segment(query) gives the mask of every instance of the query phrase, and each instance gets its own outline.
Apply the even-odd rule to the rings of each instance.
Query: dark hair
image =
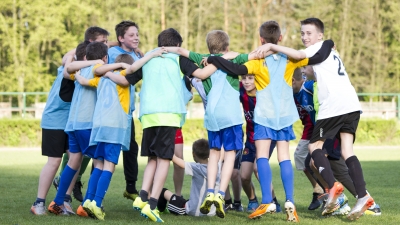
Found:
[[[119,63],[123,62],[121,63],[133,64],[134,62],[134,60],[132,56],[128,54],[122,54],[118,55],[115,59],[115,63]]]
[[[302,80],[303,78],[302,73],[300,68],[296,68],[293,73],[293,78],[297,81]]]
[[[92,42],[86,46],[86,59],[89,60],[93,60],[102,59],[103,57],[108,55],[108,46],[105,44],[101,42]]]
[[[324,24],[320,19],[316,18],[308,18],[300,22],[302,26],[303,25],[307,25],[310,24],[315,26],[319,32],[324,33]]]
[[[210,53],[213,54],[217,54],[226,51],[229,45],[229,37],[227,33],[221,30],[213,30],[208,33],[206,37],[206,42]]]
[[[205,139],[198,139],[193,143],[192,148],[193,153],[199,158],[203,160],[205,160],[209,158],[209,155],[210,151],[208,141]]]
[[[76,51],[75,53],[77,62],[78,61],[83,61],[86,54],[86,48],[88,44],[89,43],[85,41],[78,44],[78,46],[76,47]]]
[[[115,30],[118,42],[119,42],[119,45],[121,45],[121,42],[120,42],[118,37],[124,37],[124,36],[126,32],[129,28],[130,27],[134,26],[135,27],[139,30],[138,24],[132,21],[128,20],[124,20],[115,26]]]
[[[168,28],[160,33],[158,36],[158,47],[167,46],[181,46],[183,40],[181,36],[178,31],[172,28]]]
[[[95,26],[91,26],[93,27],[89,27],[85,32],[85,41],[95,41],[98,36],[102,35],[109,36],[109,32],[106,30],[102,28]]]
[[[262,24],[259,29],[259,33],[261,38],[263,38],[266,42],[267,43],[277,44],[280,36],[281,34],[281,32],[279,24],[275,21],[274,21],[270,20],[272,21],[267,21]]]

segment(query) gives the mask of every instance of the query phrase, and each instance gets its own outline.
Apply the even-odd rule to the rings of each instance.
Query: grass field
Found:
[[[39,173],[48,158],[41,156],[40,150],[10,149],[2,149],[0,155],[0,224],[100,224],[149,224],[153,222],[147,221],[132,209],[132,202],[122,197],[125,186],[122,164],[118,165],[105,199],[104,204],[106,211],[106,221],[102,222],[76,216],[67,217],[50,215],[38,217],[30,214],[29,210],[32,203],[36,198]],[[368,190],[382,209],[382,217],[365,216],[352,223],[363,224],[400,224],[400,216],[397,211],[400,207],[400,161],[400,147],[364,147],[355,151],[361,161]],[[166,223],[175,225],[192,223],[197,224],[263,224],[267,223],[278,224],[286,224],[286,215],[281,213],[277,214],[267,215],[258,220],[251,220],[247,218],[247,213],[228,212],[224,220],[217,217],[206,217],[198,218],[187,216],[161,215]],[[319,210],[313,211],[307,210],[311,197],[312,190],[305,177],[301,172],[295,171],[295,200],[301,224],[345,224],[350,222],[344,217],[321,218]],[[276,161],[276,156],[272,156],[273,183],[278,200],[283,206],[284,193],[279,173],[279,167]],[[188,198],[190,189],[190,177],[186,176],[184,182],[183,195]],[[139,190],[146,160],[140,157],[139,181],[137,186]],[[172,175],[172,166],[165,187],[173,189]],[[55,195],[55,189],[51,186],[46,203],[49,204]],[[186,161],[192,161],[190,148],[185,148],[185,157]],[[350,206],[354,205],[355,199],[346,191]],[[242,204],[247,207],[247,198],[242,191]],[[89,177],[88,171],[81,180],[86,184]],[[260,187],[256,183],[257,195],[261,198]],[[74,200],[73,205],[76,210],[78,202]],[[84,184],[84,190],[88,186]]]

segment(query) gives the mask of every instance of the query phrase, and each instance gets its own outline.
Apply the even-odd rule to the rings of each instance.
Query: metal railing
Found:
[[[0,92],[0,118],[6,117],[41,118],[41,113],[44,108],[46,96],[49,92]],[[363,112],[377,115],[384,118],[388,118],[387,115],[392,115],[400,120],[400,93],[358,93],[359,98],[365,99],[361,101],[363,105]],[[195,104],[191,101],[188,107],[188,111],[195,110],[198,108],[202,109],[202,107],[194,107]],[[136,106],[139,100],[138,93],[136,93]],[[188,116],[194,112],[188,112]],[[134,110],[136,115],[138,110]],[[196,91],[194,94],[199,95]],[[379,97],[379,101],[375,100]],[[383,103],[385,104],[378,104]]]

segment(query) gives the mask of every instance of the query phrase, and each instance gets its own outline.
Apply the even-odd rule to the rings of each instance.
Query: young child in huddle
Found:
[[[174,156],[172,161],[185,170],[186,175],[192,176],[192,180],[189,199],[187,200],[180,196],[173,193],[164,187],[163,192],[162,190],[158,203],[157,207],[162,213],[167,207],[170,213],[179,215],[206,216],[200,212],[200,204],[206,196],[206,189],[204,188],[207,182],[207,166],[210,149],[209,148],[208,141],[204,139],[199,139],[193,143],[192,147],[192,151],[193,157],[195,162],[186,162],[178,157]],[[215,208],[214,208],[206,215],[215,215]]]
[[[292,125],[298,118],[297,110],[293,100],[293,92],[291,87],[292,77],[294,70],[307,64],[318,63],[322,61],[327,54],[320,53],[317,59],[306,59],[298,61],[289,58],[283,54],[274,54],[260,60],[252,60],[242,65],[238,65],[223,59],[219,57],[213,56],[208,57],[207,62],[213,64],[217,67],[229,73],[240,75],[250,74],[254,74],[257,91],[257,103],[254,112],[255,132],[254,137],[256,148],[256,152],[258,172],[262,191],[262,198],[261,205],[248,217],[252,219],[259,217],[266,213],[271,213],[276,211],[276,205],[272,201],[272,193],[271,188],[272,178],[272,174],[269,163],[269,151],[272,139],[277,141],[278,155],[278,159],[281,170],[281,177],[286,195],[285,207],[287,215],[287,221],[295,222],[299,221],[294,203],[293,195],[294,183],[293,171],[289,153],[289,141],[296,138],[293,132]],[[279,25],[276,21],[267,21],[260,26],[260,39],[262,44],[271,43],[278,43],[282,38]],[[333,42],[325,48],[326,53],[333,47]]]

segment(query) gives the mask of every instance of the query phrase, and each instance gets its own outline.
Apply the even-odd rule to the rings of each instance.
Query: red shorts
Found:
[[[182,144],[184,143],[183,139],[182,130],[180,127],[179,129],[177,129],[175,137],[175,144]]]

